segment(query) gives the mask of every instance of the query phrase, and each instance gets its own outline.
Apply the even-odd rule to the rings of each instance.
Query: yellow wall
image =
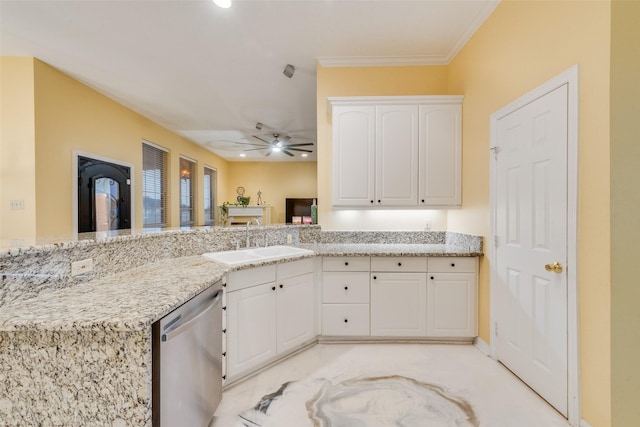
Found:
[[[606,1],[589,2],[553,1],[503,1],[485,23],[449,65],[449,91],[465,94],[463,129],[464,163],[463,178],[463,210],[448,212],[448,229],[489,236],[489,115],[495,111],[575,64],[579,64],[579,123],[579,216],[578,281],[580,308],[580,346],[583,416],[592,426],[605,427],[611,424],[610,391],[610,337],[609,222],[609,77],[610,3]],[[480,336],[487,341],[489,333],[488,260],[484,258],[480,286]]]
[[[318,170],[319,222],[324,230],[424,230],[425,219],[431,220],[433,230],[447,230],[446,211],[416,210],[333,210],[331,206],[331,189],[332,185],[331,166],[331,116],[327,112],[327,97],[342,96],[377,96],[426,95],[447,95],[447,67],[441,66],[375,67],[370,68],[325,68],[317,66],[318,154]]]
[[[142,139],[150,141],[169,150],[169,227],[179,227],[179,156],[184,155],[198,161],[196,194],[197,224],[203,224],[202,183],[204,165],[217,168],[218,172],[219,199],[225,197],[228,162],[184,138],[179,136],[115,102],[46,64],[35,60],[35,111],[37,214],[37,236],[66,238],[72,234],[72,152],[77,150],[134,165],[135,198],[134,202],[135,228],[142,228]]]
[[[6,246],[21,246],[31,244],[35,241],[36,231],[35,143],[34,126],[34,109],[33,58],[4,58],[0,59],[0,241],[5,241]],[[24,200],[24,210],[10,210],[10,200]]]
[[[232,162],[229,169],[227,194],[231,203],[236,203],[236,188],[240,186],[246,188],[245,196],[251,196],[250,204],[254,206],[257,202],[257,192],[261,191],[263,204],[271,204],[271,223],[285,223],[285,198],[317,198],[317,178],[315,162]]]
[[[640,109],[637,104],[640,97],[640,33],[640,2],[613,0],[612,6],[611,63],[611,277],[612,383],[612,426],[621,427],[640,424],[640,370],[637,365],[640,358],[640,310],[638,306],[640,299],[640,289],[637,270],[638,243],[640,239],[640,139]]]

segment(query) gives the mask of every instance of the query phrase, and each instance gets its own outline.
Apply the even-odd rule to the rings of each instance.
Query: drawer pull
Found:
[[[377,278],[377,276],[373,276],[373,279],[376,280]]]
[[[283,284],[280,284],[279,287],[281,290],[283,288]]]
[[[222,355],[224,357],[226,357],[226,352],[223,352]]]
[[[273,285],[272,290],[275,291],[276,289],[275,285],[274,287]]]
[[[455,263],[451,263],[451,267],[455,267]]]
[[[347,290],[348,290],[348,286],[345,286],[344,289]]]
[[[226,333],[226,328],[221,331],[224,333]]]
[[[348,323],[348,319],[346,317],[344,320],[345,323]]]
[[[434,276],[430,276],[430,279],[433,280],[434,280]]]
[[[349,265],[349,262],[346,262],[344,263],[346,267],[347,266]]]
[[[226,380],[226,375],[223,375],[222,378],[224,380]]]
[[[402,263],[400,262],[398,262],[398,266],[401,267],[402,265]]]

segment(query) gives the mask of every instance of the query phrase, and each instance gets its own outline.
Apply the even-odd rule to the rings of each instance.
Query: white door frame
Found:
[[[134,164],[114,159],[88,152],[77,150],[73,150],[72,155],[72,224],[73,240],[77,240],[78,236],[78,157],[81,156],[126,167],[130,168],[130,196],[131,200],[130,207],[130,229],[135,231],[135,188],[134,183],[135,169]]]
[[[490,138],[491,148],[497,145],[497,124],[500,119],[539,98],[566,84],[568,85],[568,116],[567,139],[568,143],[567,162],[567,279],[568,292],[567,296],[568,358],[568,420],[573,427],[580,424],[579,329],[578,307],[577,248],[578,212],[578,65],[574,65],[562,73],[490,115]],[[491,265],[495,266],[497,226],[496,222],[497,202],[497,170],[494,153],[491,149],[490,158],[490,195],[492,244],[487,245],[487,255]],[[497,358],[496,344],[497,340],[495,324],[496,320],[496,303],[491,303],[490,308],[490,321],[491,357]],[[498,283],[497,269],[490,267],[490,283]],[[497,301],[496,289],[490,285],[490,301]]]

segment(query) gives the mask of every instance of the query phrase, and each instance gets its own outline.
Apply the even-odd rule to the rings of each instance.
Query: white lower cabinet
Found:
[[[369,327],[369,304],[322,304],[322,334],[325,336],[369,336],[370,332]]]
[[[370,257],[327,257],[323,258],[321,327],[322,335],[327,336],[370,336],[370,311],[369,307],[370,293],[369,277]]]
[[[370,303],[371,313],[371,336],[402,336],[423,337],[427,335],[427,290],[425,273],[389,273],[373,272],[371,276],[371,299]]]
[[[376,256],[372,257],[327,257],[323,258],[322,295],[322,336],[350,336],[429,338],[459,338],[470,339],[477,336],[477,267],[478,261],[476,257],[433,257]]]
[[[276,313],[276,333],[277,353],[280,354],[291,350],[315,337],[315,305],[313,272],[304,275],[286,279],[279,282],[277,290]]]
[[[275,282],[260,285],[229,293],[227,297],[227,341],[226,364],[227,368],[226,377],[231,378],[275,357],[277,353],[276,342],[276,311],[277,305],[276,301]]]
[[[315,305],[314,266],[312,258],[303,260],[231,273],[228,279],[226,301],[226,338],[227,342],[225,357],[226,367],[225,378],[227,382],[237,379],[315,339]],[[258,283],[266,280],[273,280],[266,283]]]
[[[460,258],[445,257],[441,258],[430,258],[427,285],[427,335],[434,337],[459,337],[464,338],[477,336],[477,258]]]

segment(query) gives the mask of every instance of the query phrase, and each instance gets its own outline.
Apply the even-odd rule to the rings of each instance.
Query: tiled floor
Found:
[[[213,423],[214,427],[308,427],[371,427],[394,426],[419,427],[461,426],[506,427],[565,427],[569,425],[564,418],[501,365],[469,345],[399,344],[319,344],[225,391]],[[262,398],[274,392],[270,400]],[[254,409],[262,401],[261,410]]]

